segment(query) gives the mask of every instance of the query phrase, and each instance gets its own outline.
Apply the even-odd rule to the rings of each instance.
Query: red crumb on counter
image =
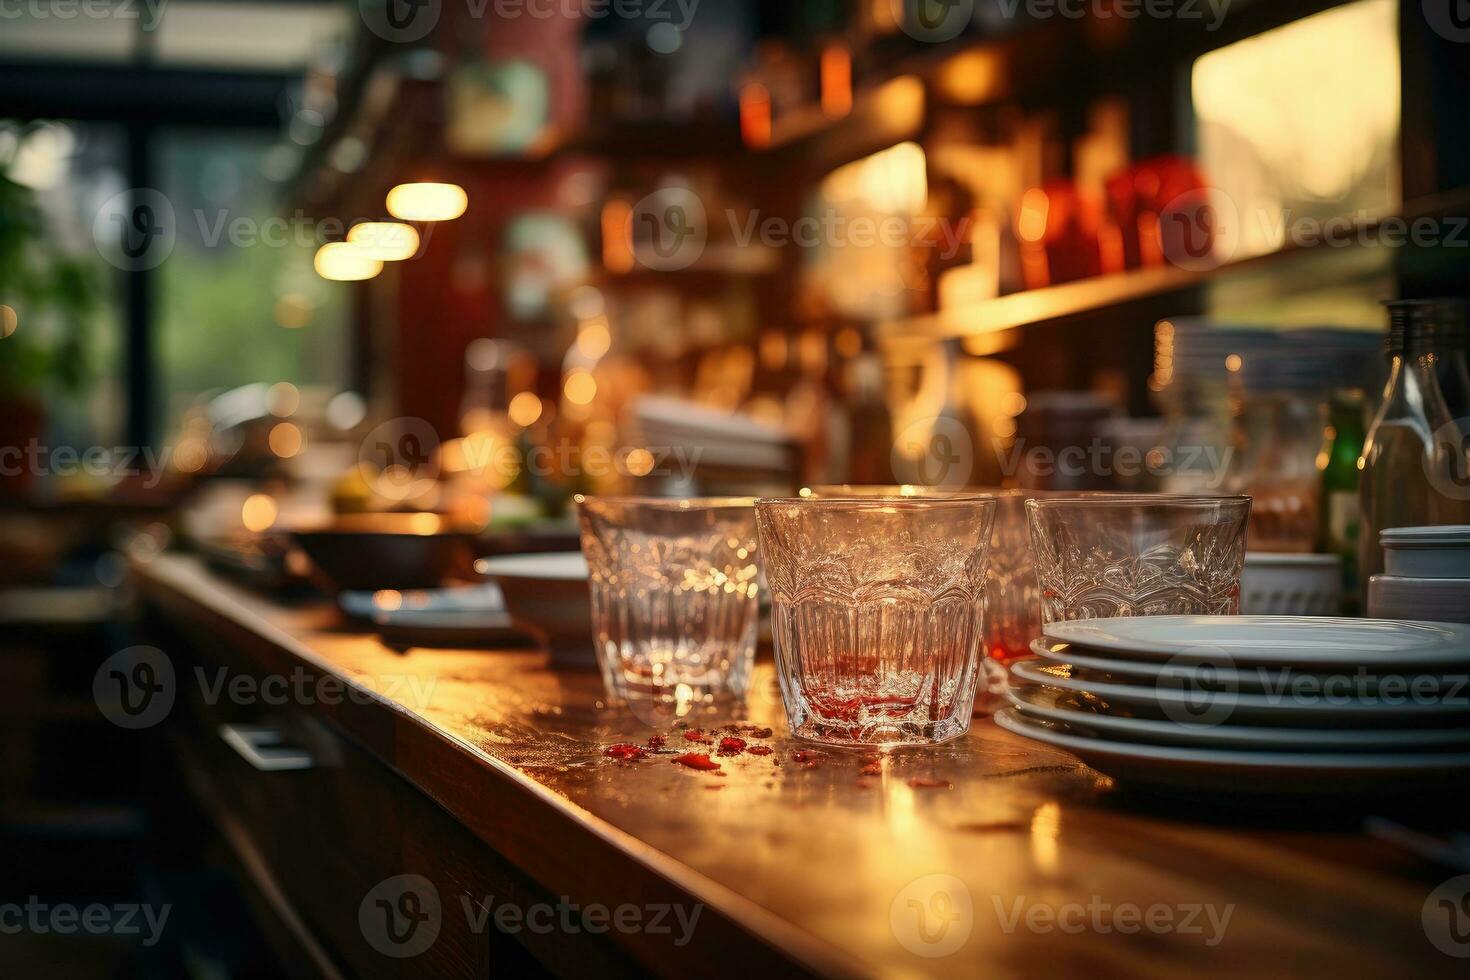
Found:
[[[819,753],[807,750],[794,750],[791,755],[793,761],[801,763],[809,763],[816,762],[820,757]]]
[[[647,740],[647,747],[651,749],[658,749],[663,748],[666,743],[666,736],[659,734],[655,734]]]
[[[715,762],[706,754],[689,753],[676,757],[672,761],[692,769],[703,771],[715,771],[720,769],[719,763]]]
[[[642,747],[629,743],[618,743],[608,747],[603,754],[608,757],[625,761],[638,761],[645,757],[646,752]]]
[[[772,737],[773,732],[771,728],[765,727],[758,728],[754,727],[748,727],[745,731],[746,734],[754,738],[766,739]]]
[[[687,741],[705,744],[710,744],[710,738],[698,729],[692,729],[683,733],[682,738]]]
[[[742,738],[731,736],[721,738],[719,745],[719,753],[723,755],[732,755],[737,754],[746,749],[747,745],[746,741]]]
[[[773,750],[769,746],[761,745],[750,746],[746,749],[750,754],[755,755],[763,756],[771,754]]]

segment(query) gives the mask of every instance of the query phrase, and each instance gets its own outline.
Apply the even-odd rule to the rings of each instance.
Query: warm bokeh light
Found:
[[[512,422],[521,427],[528,427],[535,423],[541,416],[543,408],[541,400],[538,396],[531,392],[520,392],[511,399],[508,408],[508,414]]]
[[[366,256],[356,247],[343,241],[323,245],[317,252],[314,261],[315,270],[322,278],[333,281],[351,282],[372,279],[382,271],[383,262]]]
[[[274,498],[265,494],[254,494],[247,498],[242,506],[241,519],[246,530],[257,533],[265,531],[275,524],[278,514],[278,506]]]
[[[958,54],[941,65],[936,77],[937,90],[949,101],[965,105],[979,105],[996,100],[1005,94],[1007,69],[1003,51],[999,48],[979,48]]]
[[[769,146],[772,139],[772,109],[769,91],[760,83],[750,83],[741,88],[739,95],[739,112],[742,137],[747,146],[758,148]]]
[[[851,111],[853,102],[852,65],[851,51],[841,45],[832,45],[823,50],[820,61],[821,102],[824,114],[834,119],[843,117]]]
[[[834,202],[858,201],[880,214],[917,215],[926,206],[928,193],[927,160],[923,149],[916,142],[903,142],[837,169],[824,179],[821,186],[822,196]]]
[[[420,247],[420,236],[416,229],[409,225],[398,222],[363,222],[352,227],[347,234],[347,242],[355,246],[367,257],[381,261],[400,261],[413,257]]]
[[[606,317],[596,317],[584,323],[578,333],[577,346],[580,353],[587,357],[595,360],[606,354],[611,347],[612,337]]]
[[[14,309],[7,305],[0,305],[0,339],[6,338],[12,335],[18,327],[19,320],[18,315]]]
[[[293,458],[301,452],[305,443],[305,436],[300,427],[290,422],[282,422],[272,427],[268,436],[268,445],[273,454],[282,459]]]
[[[179,472],[189,474],[198,472],[203,469],[208,460],[208,446],[206,441],[202,438],[191,436],[183,439],[178,443],[173,452],[173,465]]]
[[[270,387],[266,394],[266,405],[271,414],[280,418],[285,418],[294,414],[299,409],[301,398],[299,389],[294,385],[288,382],[280,382]]]
[[[589,405],[597,395],[597,385],[595,380],[589,372],[582,370],[576,370],[567,376],[564,387],[564,392],[567,400],[574,405]]]
[[[604,202],[600,219],[603,255],[603,265],[609,273],[624,274],[633,270],[635,263],[631,232],[632,220],[632,207],[628,202],[614,198]]]
[[[282,327],[288,329],[298,329],[306,327],[311,323],[315,310],[315,305],[310,298],[298,293],[284,293],[277,298],[273,311],[276,322]]]
[[[655,462],[653,454],[644,448],[629,449],[625,457],[625,468],[630,475],[637,477],[647,476],[652,470]]]
[[[387,211],[394,217],[404,221],[448,221],[459,217],[467,210],[468,200],[467,193],[459,184],[424,182],[398,185],[389,191],[386,200]]]

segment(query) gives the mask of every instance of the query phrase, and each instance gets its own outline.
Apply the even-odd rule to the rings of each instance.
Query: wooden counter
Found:
[[[606,747],[662,734],[680,751],[712,748],[686,744],[672,721],[655,728],[606,703],[595,672],[553,672],[538,652],[415,651],[403,656],[347,626],[328,604],[288,608],[227,583],[188,557],[165,556],[137,569],[144,601],[192,650],[169,649],[183,705],[220,676],[184,664],[222,664],[233,673],[346,681],[365,696],[292,695],[274,710],[301,715],[348,748],[317,750],[319,766],[336,774],[330,789],[293,789],[291,772],[261,774],[259,792],[221,771],[202,727],[183,742],[198,764],[195,789],[217,800],[219,818],[316,973],[415,975],[435,956],[433,971],[488,975],[507,962],[483,934],[449,923],[491,900],[680,906],[699,910],[691,937],[645,929],[540,936],[520,928],[514,940],[552,972],[877,975],[1304,975],[1340,977],[1448,974],[1464,964],[1435,950],[1420,923],[1429,892],[1451,875],[1357,832],[1356,820],[1332,825],[1333,814],[1290,814],[1255,819],[1220,806],[1189,813],[1131,797],[1063,752],[1013,737],[978,717],[968,738],[938,749],[898,751],[880,762],[881,776],[861,776],[862,753],[822,751],[809,763],[793,759],[770,663],[759,663],[745,716],[694,719],[705,730],[737,720],[772,728],[772,755],[721,757],[719,775],[687,769],[663,754],[628,763],[604,757]],[[352,930],[369,887],[397,874],[422,874],[438,888],[446,929],[423,960],[378,956]],[[290,825],[266,832],[250,828],[289,809]],[[326,878],[330,896],[302,896]],[[390,816],[369,819],[380,795]]]

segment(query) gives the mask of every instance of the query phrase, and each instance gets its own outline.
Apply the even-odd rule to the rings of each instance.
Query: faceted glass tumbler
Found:
[[[744,697],[748,689],[759,620],[758,552],[753,498],[677,499],[578,497],[582,547],[589,566],[594,646],[607,689],[612,698],[630,702],[660,702],[684,707]]]
[[[1026,502],[1044,623],[1075,619],[1180,614],[1225,615],[1238,613],[1251,498],[1246,496],[1113,495],[1037,498]]]
[[[996,501],[988,497],[919,498],[913,497],[763,499],[757,502],[757,523],[772,601],[772,631],[782,697],[792,732],[800,738],[835,744],[932,744],[955,738],[968,730],[979,672],[987,568]]]
[[[983,686],[1003,692],[1007,679],[1006,665],[1030,654],[1029,643],[1040,634],[1040,597],[1032,554],[1025,507],[1026,500],[1051,495],[1058,492],[981,487],[970,491],[944,490],[915,485],[826,485],[811,488],[812,496],[827,498],[884,496],[929,499],[995,497],[997,507],[992,533],[987,579],[983,633],[985,657],[990,663]]]

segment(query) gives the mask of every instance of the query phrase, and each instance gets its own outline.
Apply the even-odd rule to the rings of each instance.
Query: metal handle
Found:
[[[279,729],[263,725],[221,725],[218,730],[221,738],[255,769],[265,772],[274,772],[311,769],[315,767],[315,759],[310,753],[300,748],[282,744],[285,738]]]

